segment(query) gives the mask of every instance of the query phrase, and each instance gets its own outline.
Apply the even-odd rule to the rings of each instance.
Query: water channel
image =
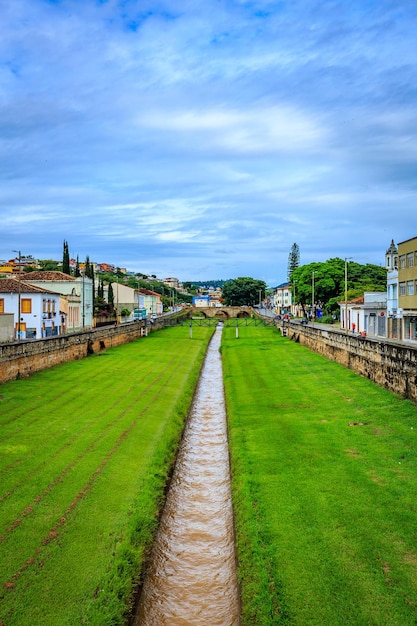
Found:
[[[214,334],[208,349],[166,502],[149,568],[145,578],[134,626],[238,626],[240,609],[239,592],[236,576],[232,504],[231,500],[230,475],[221,357],[219,351],[222,329],[219,325]]]

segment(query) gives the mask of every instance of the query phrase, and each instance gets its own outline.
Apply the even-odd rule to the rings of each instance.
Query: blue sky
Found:
[[[0,7],[0,225],[0,259],[13,258],[13,248],[40,258],[62,258],[63,239],[68,241],[71,256],[114,264],[135,271],[192,280],[253,276],[273,285],[286,280],[288,256],[293,242],[299,245],[302,264],[334,257],[352,257],[356,262],[381,264],[391,240],[402,241],[417,236],[417,3],[413,0],[183,0],[2,0]]]

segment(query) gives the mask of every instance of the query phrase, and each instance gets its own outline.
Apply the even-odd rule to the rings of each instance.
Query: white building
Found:
[[[273,295],[273,305],[275,314],[279,314],[279,315],[292,313],[292,291],[290,283],[282,283],[282,284],[274,288]]]
[[[61,316],[61,325],[63,328],[63,332],[73,332],[91,328],[93,325],[93,288],[92,279],[84,276],[74,277],[58,271],[35,271],[22,275],[21,280],[25,282],[60,294],[63,296],[58,310]]]
[[[45,337],[61,334],[61,319],[59,311],[60,301],[60,294],[38,287],[15,278],[0,279],[0,313],[10,313],[14,316],[15,338],[26,339]]]
[[[398,251],[393,239],[390,246],[387,250],[385,255],[387,274],[387,338],[400,338],[402,313],[402,309],[399,308],[398,303]]]
[[[357,333],[364,333],[369,336],[386,337],[387,305],[387,296],[386,292],[365,292],[363,296],[347,302],[339,302],[340,310],[341,329]]]

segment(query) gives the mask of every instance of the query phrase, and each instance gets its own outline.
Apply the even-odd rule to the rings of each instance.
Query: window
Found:
[[[406,255],[401,255],[400,258],[400,268],[403,269],[406,267]]]
[[[407,295],[414,295],[414,281],[412,280],[407,282]]]
[[[0,313],[4,313],[4,299],[2,298],[0,298]]]
[[[30,314],[32,311],[32,300],[29,298],[22,298],[21,303],[21,313],[24,314]]]
[[[407,254],[407,266],[409,267],[413,267],[414,265],[414,252]]]
[[[399,286],[399,295],[401,296],[405,296],[406,294],[406,284],[405,282],[401,282]]]

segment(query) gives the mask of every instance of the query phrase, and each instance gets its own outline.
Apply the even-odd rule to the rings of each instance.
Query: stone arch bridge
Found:
[[[223,306],[221,307],[192,307],[189,312],[188,317],[191,318],[199,315],[205,318],[214,318],[214,317],[222,319],[241,318],[247,318],[252,316],[254,312],[251,306]]]

